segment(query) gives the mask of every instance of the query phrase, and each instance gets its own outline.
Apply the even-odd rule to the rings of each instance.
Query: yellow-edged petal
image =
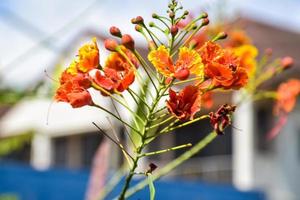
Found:
[[[148,59],[158,71],[162,74],[167,77],[172,76],[170,75],[174,73],[174,67],[171,59],[169,53],[168,49],[163,45],[152,51],[148,54]]]
[[[197,76],[201,76],[202,78],[204,71],[204,66],[202,62],[201,56],[199,54],[196,50],[190,49],[186,47],[183,47],[179,49],[178,59],[175,65],[178,67],[185,67],[189,69],[191,74],[193,74]]]

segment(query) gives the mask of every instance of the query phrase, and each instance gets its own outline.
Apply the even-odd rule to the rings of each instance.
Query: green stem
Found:
[[[206,118],[209,118],[209,115],[204,115],[202,116],[197,118],[184,123],[174,127],[167,128],[161,131],[159,134],[162,134],[170,132],[177,129],[188,125],[196,122]]]
[[[151,126],[146,128],[146,130],[149,130],[160,126],[173,119],[174,117],[175,116],[171,116],[166,119],[162,121]]]
[[[94,105],[90,105],[96,107],[106,112],[115,118],[128,127],[137,133],[141,136],[141,133],[136,129],[126,122],[110,111],[103,107],[99,105],[95,104],[92,104]]]
[[[218,135],[214,132],[212,132],[200,141],[195,145],[188,151],[184,153],[180,156],[162,168],[156,171],[157,172],[153,174],[153,181],[154,181],[167,174],[172,170],[180,165],[199,152],[214,140],[217,136]],[[140,182],[136,185],[128,190],[125,197],[127,198],[131,196],[142,189],[146,186],[148,185],[148,181],[146,179]]]
[[[145,153],[140,155],[140,157],[151,156],[164,153],[171,151],[172,151],[184,148],[190,147],[193,145],[190,143],[182,145],[181,145],[170,148],[157,151],[153,152]]]

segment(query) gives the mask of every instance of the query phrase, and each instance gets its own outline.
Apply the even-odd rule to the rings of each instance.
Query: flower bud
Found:
[[[111,35],[118,37],[122,37],[122,35],[120,29],[114,26],[112,26],[112,28],[111,26],[109,30]]]
[[[267,56],[271,56],[273,53],[273,52],[272,48],[267,48],[266,50],[265,48],[265,53]]]
[[[208,16],[208,15],[205,11],[201,16],[201,18],[207,18]]]
[[[158,18],[158,15],[155,13],[153,13],[152,16],[152,18],[156,18],[154,19]]]
[[[281,59],[281,64],[284,70],[291,68],[294,63],[294,59],[291,57],[287,56]]]
[[[227,38],[227,33],[223,32],[221,32],[212,40],[213,42]]]
[[[144,19],[140,16],[136,16],[138,17],[132,19],[131,22],[133,24],[140,24],[144,23]]]
[[[202,22],[201,26],[205,26],[209,24],[209,19],[208,18],[204,18],[202,21]]]
[[[184,15],[188,15],[189,13],[189,11],[185,10],[184,13]]]
[[[175,13],[174,12],[170,12],[169,15],[170,18],[174,18],[175,17]]]
[[[154,27],[155,25],[155,23],[153,22],[149,22],[149,27]]]
[[[118,46],[118,44],[116,40],[112,39],[107,39],[104,41],[104,45],[107,50],[112,51],[116,51],[116,49]]]
[[[174,24],[171,28],[170,32],[171,32],[172,37],[175,37],[177,35],[178,31],[178,27],[175,25]]]
[[[134,49],[134,41],[132,37],[128,34],[126,34],[122,36],[121,41],[122,45],[123,45],[127,48],[133,51],[134,51],[135,47]]]
[[[135,27],[135,30],[139,32],[142,32],[143,31],[143,27],[142,26],[137,24]]]

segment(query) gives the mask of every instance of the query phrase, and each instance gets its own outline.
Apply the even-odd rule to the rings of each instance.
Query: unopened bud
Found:
[[[273,53],[273,52],[272,48],[267,48],[266,50],[265,48],[265,53],[267,56],[271,56]]]
[[[149,26],[152,27],[156,26],[155,25],[155,23],[153,22],[149,22]]]
[[[122,37],[122,35],[120,29],[114,26],[112,26],[112,28],[111,26],[109,30],[111,35],[118,37]]]
[[[142,32],[143,31],[143,27],[142,26],[137,24],[135,27],[135,30],[139,32]]]
[[[158,15],[155,13],[153,13],[152,16],[152,18],[156,18],[154,19],[158,18]]]
[[[170,32],[171,32],[172,37],[175,37],[178,32],[178,27],[175,25],[174,24],[171,28]]]
[[[132,19],[131,22],[133,24],[140,24],[144,23],[144,19],[140,16],[136,16],[138,17]]]
[[[201,26],[205,26],[209,24],[209,19],[208,18],[204,18],[202,21],[202,22]]]
[[[104,45],[107,50],[112,51],[116,51],[116,50],[118,46],[118,44],[116,40],[112,39],[107,39],[104,41]]]
[[[175,17],[175,13],[174,12],[170,12],[169,15],[170,18],[174,18]]]
[[[128,34],[126,34],[122,36],[121,41],[122,45],[123,45],[127,48],[133,51],[135,49],[134,46],[134,41],[132,37]]]
[[[188,15],[189,13],[189,11],[185,10],[184,13],[184,15]]]
[[[281,64],[284,70],[285,68],[285,70],[291,68],[294,63],[294,59],[291,57],[287,56],[281,59]]]
[[[221,32],[212,40],[213,42],[227,38],[227,33],[223,32]]]
[[[201,16],[201,18],[207,18],[208,16],[208,15],[205,11]]]

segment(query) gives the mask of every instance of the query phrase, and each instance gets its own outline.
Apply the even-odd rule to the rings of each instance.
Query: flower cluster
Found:
[[[293,60],[289,57],[269,62],[270,54],[269,50],[262,56],[266,66],[258,66],[257,56],[259,52],[248,37],[242,31],[232,32],[228,42],[221,43],[228,35],[223,32],[215,32],[211,38],[206,33],[209,22],[207,13],[203,13],[195,18],[189,18],[189,12],[182,9],[175,0],[171,0],[167,10],[168,16],[161,16],[155,13],[151,16],[156,22],[151,22],[147,26],[142,16],[138,16],[132,19],[131,23],[135,25],[135,30],[145,38],[149,50],[146,59],[137,51],[134,39],[128,34],[122,34],[118,27],[112,26],[109,31],[112,37],[105,40],[104,45],[110,53],[102,66],[99,61],[100,57],[96,39],[80,48],[77,56],[67,69],[61,74],[59,87],[56,91],[55,100],[68,103],[74,108],[89,105],[100,109],[121,122],[129,130],[127,135],[133,145],[125,146],[119,140],[104,134],[118,146],[125,157],[131,169],[119,198],[123,200],[136,169],[140,158],[177,149],[191,147],[190,143],[154,152],[145,153],[146,146],[161,135],[191,124],[203,119],[209,118],[211,123],[213,136],[224,134],[224,129],[231,124],[231,117],[237,106],[228,104],[220,105],[216,112],[205,113],[201,108],[211,109],[213,107],[212,94],[217,91],[225,92],[233,90],[245,89],[253,99],[263,97],[275,97],[278,101],[275,112],[290,112],[295,104],[295,98],[300,92],[300,81],[292,80],[280,86],[276,94],[269,91],[259,91],[258,89],[261,84],[288,68],[292,65]],[[122,106],[132,117],[124,119],[116,109],[116,113],[93,102],[90,90],[96,90],[99,94],[108,98]],[[157,165],[153,164],[144,174],[149,177]],[[137,110],[132,109],[128,97],[136,104]],[[167,38],[165,43],[157,33]],[[97,128],[102,132],[104,131],[94,123]],[[156,21],[160,22],[161,26],[157,25]],[[133,148],[129,152],[126,148]],[[132,87],[134,83],[137,87]]]
[[[101,66],[99,60],[99,50],[97,44],[96,38],[93,38],[92,44],[86,44],[79,49],[78,56],[62,74],[60,78],[60,85],[56,92],[55,100],[69,103],[74,108],[81,107],[87,105],[93,105],[92,98],[88,90],[90,87],[100,91],[102,95],[107,96],[113,93],[122,92],[127,89],[134,82],[135,76],[135,71],[139,64],[135,56],[125,46],[116,44],[112,52],[107,59],[104,67]]]

